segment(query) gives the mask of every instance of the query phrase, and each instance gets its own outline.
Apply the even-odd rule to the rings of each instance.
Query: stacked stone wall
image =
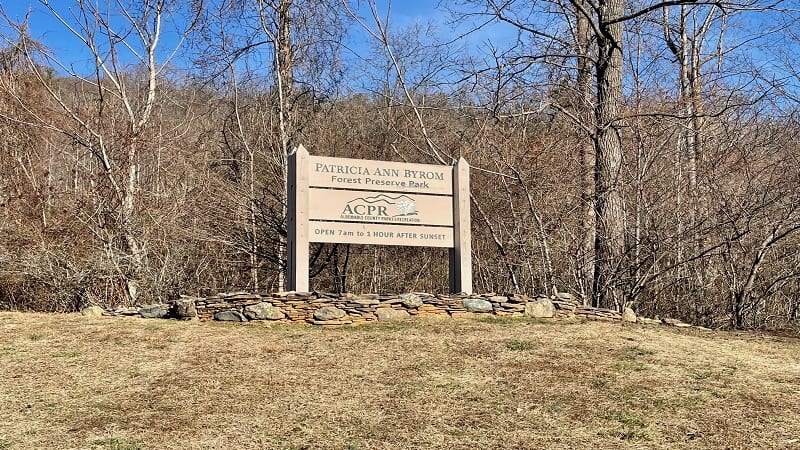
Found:
[[[105,315],[138,315],[145,318],[172,318],[246,322],[253,321],[296,323],[308,323],[321,326],[335,326],[358,325],[377,321],[394,320],[419,316],[434,316],[460,318],[480,316],[523,316],[546,319],[552,318],[634,322],[655,324],[660,323],[681,327],[688,325],[672,319],[650,319],[639,317],[628,307],[623,313],[610,309],[596,308],[584,305],[569,293],[561,293],[551,296],[540,295],[532,297],[520,294],[502,295],[492,293],[468,295],[464,294],[454,295],[419,293],[391,294],[339,294],[316,292],[292,292],[262,293],[232,292],[203,297],[192,297],[184,296],[170,303],[108,310],[92,307]]]
[[[425,293],[390,294],[359,294],[301,293],[295,292],[258,294],[240,292],[238,293],[224,293],[208,297],[194,299],[197,315],[201,320],[220,319],[219,314],[228,311],[236,311],[249,318],[248,310],[256,306],[277,308],[286,316],[272,320],[288,322],[305,322],[317,325],[348,325],[415,316],[441,316],[464,317],[480,314],[504,316],[522,316],[528,303],[538,300],[521,295],[504,296],[492,294],[470,295],[437,295]],[[547,298],[539,297],[540,301]]]

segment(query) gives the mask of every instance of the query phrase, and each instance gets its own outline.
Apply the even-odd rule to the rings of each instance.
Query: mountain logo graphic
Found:
[[[392,196],[385,194],[368,197],[360,197],[349,201],[344,207],[342,213],[343,218],[356,218],[352,216],[383,218],[411,216],[416,216],[418,213],[415,200],[407,195]]]

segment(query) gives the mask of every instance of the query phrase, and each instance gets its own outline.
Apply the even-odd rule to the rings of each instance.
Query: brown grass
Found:
[[[602,323],[536,323],[519,320],[425,320],[329,330],[296,325],[236,325],[134,319],[89,319],[76,315],[0,313],[0,449],[71,448],[119,449],[252,448],[297,449],[522,448],[714,448],[800,448],[800,341],[794,339]]]

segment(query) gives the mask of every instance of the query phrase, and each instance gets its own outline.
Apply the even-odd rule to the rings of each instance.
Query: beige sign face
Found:
[[[309,219],[318,220],[356,222],[366,222],[405,225],[426,225],[453,226],[452,197],[415,194],[390,193],[359,191],[351,191],[310,188],[309,193]]]
[[[453,229],[446,227],[412,226],[404,225],[389,225],[366,223],[348,223],[309,221],[309,242],[346,243],[373,245],[394,245],[409,246],[442,247],[448,248],[453,246]]]
[[[419,193],[452,195],[452,167],[437,165],[416,164],[354,159],[311,156],[309,160],[309,186],[387,192],[415,192]]]
[[[309,291],[309,242],[417,246],[449,248],[449,288],[452,293],[472,293],[470,218],[469,164],[462,157],[453,167],[311,156],[301,144],[288,156],[287,229],[287,289],[295,291]]]

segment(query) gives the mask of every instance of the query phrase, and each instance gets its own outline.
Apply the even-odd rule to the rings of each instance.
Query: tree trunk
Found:
[[[593,252],[595,238],[596,214],[594,200],[594,173],[596,161],[594,148],[590,138],[582,133],[580,137],[579,150],[579,177],[581,201],[584,211],[579,225],[581,240],[579,244],[577,262],[577,275],[584,304],[587,304],[592,295],[590,281],[593,276],[592,271],[594,256]],[[582,0],[578,0],[580,7],[575,11],[576,23],[577,79],[578,114],[586,124],[592,123],[592,114],[593,108],[592,71],[590,53],[590,34],[589,19],[581,11],[588,10],[586,2]]]
[[[278,22],[277,36],[274,40],[275,50],[275,72],[279,98],[279,120],[281,153],[279,162],[281,169],[283,189],[282,208],[282,215],[285,221],[288,212],[286,208],[286,191],[288,179],[287,167],[289,153],[293,146],[292,138],[295,130],[294,116],[292,104],[295,97],[294,82],[294,69],[295,61],[292,47],[291,24],[291,14],[292,0],[281,0],[277,6]],[[286,242],[283,236],[278,243],[278,261],[284,261],[284,270],[279,269],[278,285],[281,289],[286,287],[285,270],[289,270],[286,261]]]
[[[144,268],[144,261],[141,247],[135,233],[132,221],[135,213],[135,201],[137,189],[137,167],[135,163],[136,153],[136,143],[131,143],[128,150],[127,173],[126,185],[122,193],[122,204],[120,216],[121,220],[121,230],[130,259],[124,274],[126,287],[126,294],[131,305],[136,304],[138,298],[139,284]]]
[[[600,3],[598,11],[598,22],[601,32],[598,36],[598,56],[596,66],[597,93],[595,151],[596,155],[595,174],[595,209],[597,213],[595,244],[594,304],[603,307],[619,307],[624,301],[616,273],[624,253],[624,206],[620,191],[620,176],[623,153],[620,132],[621,109],[623,98],[622,85],[623,58],[621,49],[623,30],[622,21],[612,22],[624,15],[624,0],[608,0]]]

